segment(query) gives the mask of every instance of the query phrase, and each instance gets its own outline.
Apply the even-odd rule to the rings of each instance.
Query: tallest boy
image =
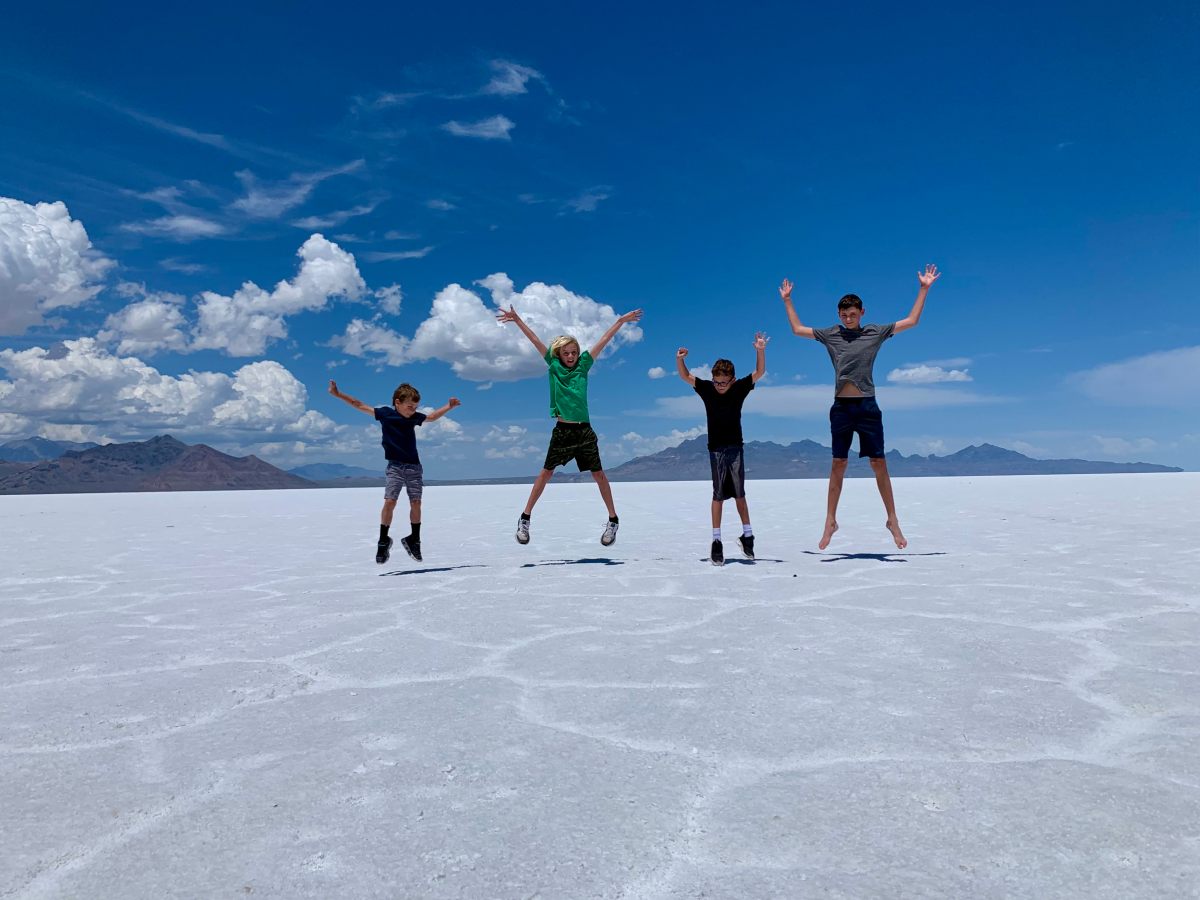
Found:
[[[887,514],[886,526],[899,549],[908,546],[899,525],[885,456],[882,416],[874,397],[873,364],[882,342],[897,333],[915,327],[919,322],[929,288],[940,275],[935,265],[927,265],[923,273],[918,273],[920,288],[909,316],[890,324],[861,324],[864,311],[861,299],[856,294],[847,294],[837,303],[841,325],[816,330],[802,324],[791,300],[793,284],[785,278],[779,288],[794,334],[814,339],[825,345],[835,369],[835,400],[830,412],[833,457],[828,493],[826,522],[818,547],[825,550],[837,529],[836,512],[848,463],[849,450],[855,432],[859,437],[859,456],[869,458]]]

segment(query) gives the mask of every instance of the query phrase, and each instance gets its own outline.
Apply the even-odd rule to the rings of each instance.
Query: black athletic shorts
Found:
[[[859,437],[859,457],[881,458],[885,456],[882,414],[874,396],[861,397],[837,397],[829,412],[831,428],[833,458],[847,459],[855,432]]]
[[[732,498],[745,498],[744,454],[742,446],[729,446],[709,451],[713,488],[713,501],[722,501]]]
[[[552,470],[574,459],[580,472],[587,471],[595,472],[602,470],[597,437],[589,423],[571,423],[557,422],[554,427],[543,468]]]

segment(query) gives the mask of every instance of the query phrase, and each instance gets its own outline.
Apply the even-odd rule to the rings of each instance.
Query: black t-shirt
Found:
[[[380,422],[382,429],[382,443],[387,461],[420,465],[415,436],[415,428],[423,423],[427,417],[424,413],[416,412],[410,417],[404,417],[392,407],[378,407],[374,409],[375,418]]]
[[[755,388],[752,376],[745,376],[733,382],[723,394],[719,393],[710,380],[695,378],[694,389],[704,402],[708,421],[708,448],[712,450],[723,447],[742,446],[741,413],[743,403],[749,392]]]

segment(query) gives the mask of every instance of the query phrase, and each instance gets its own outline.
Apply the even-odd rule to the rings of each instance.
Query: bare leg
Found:
[[[419,524],[421,521],[421,500],[412,500],[410,503],[410,517],[409,515],[410,524]]]
[[[554,469],[543,469],[539,474],[532,487],[524,512],[526,516],[531,515],[534,506],[540,497],[546,486],[554,475]]]
[[[750,525],[750,520],[747,501],[745,497],[735,498],[735,504],[741,521],[743,525]]]
[[[390,527],[393,519],[393,515],[397,500],[389,499],[385,499],[381,512],[380,521],[382,525]]]
[[[834,534],[838,529],[836,514],[845,475],[848,464],[848,458],[834,458],[832,462],[827,499],[827,517],[823,533],[818,545],[819,549],[823,550],[827,548]]]
[[[907,542],[899,526],[890,479],[885,458],[871,458],[870,463],[875,475],[876,481],[887,515],[886,527],[892,535],[898,549],[906,548]]]
[[[600,469],[591,473],[597,485],[610,517],[614,519],[617,515],[614,504],[610,484],[605,473]]]
[[[711,507],[712,527],[718,530],[721,526],[723,508],[723,501],[713,500]]]

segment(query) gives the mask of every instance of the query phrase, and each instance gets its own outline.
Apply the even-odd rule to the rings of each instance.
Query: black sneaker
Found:
[[[754,535],[743,535],[738,538],[739,544],[744,555],[751,560],[755,559],[754,548]]]
[[[393,545],[393,540],[389,537],[379,541],[377,546],[376,563],[383,564],[387,562],[390,556],[390,550]]]
[[[420,543],[419,539],[414,539],[411,535],[401,538],[401,542],[402,546],[411,558],[417,561],[422,561]]]
[[[714,540],[712,543],[710,557],[711,561],[714,566],[723,566],[724,562],[723,549],[722,541]]]

